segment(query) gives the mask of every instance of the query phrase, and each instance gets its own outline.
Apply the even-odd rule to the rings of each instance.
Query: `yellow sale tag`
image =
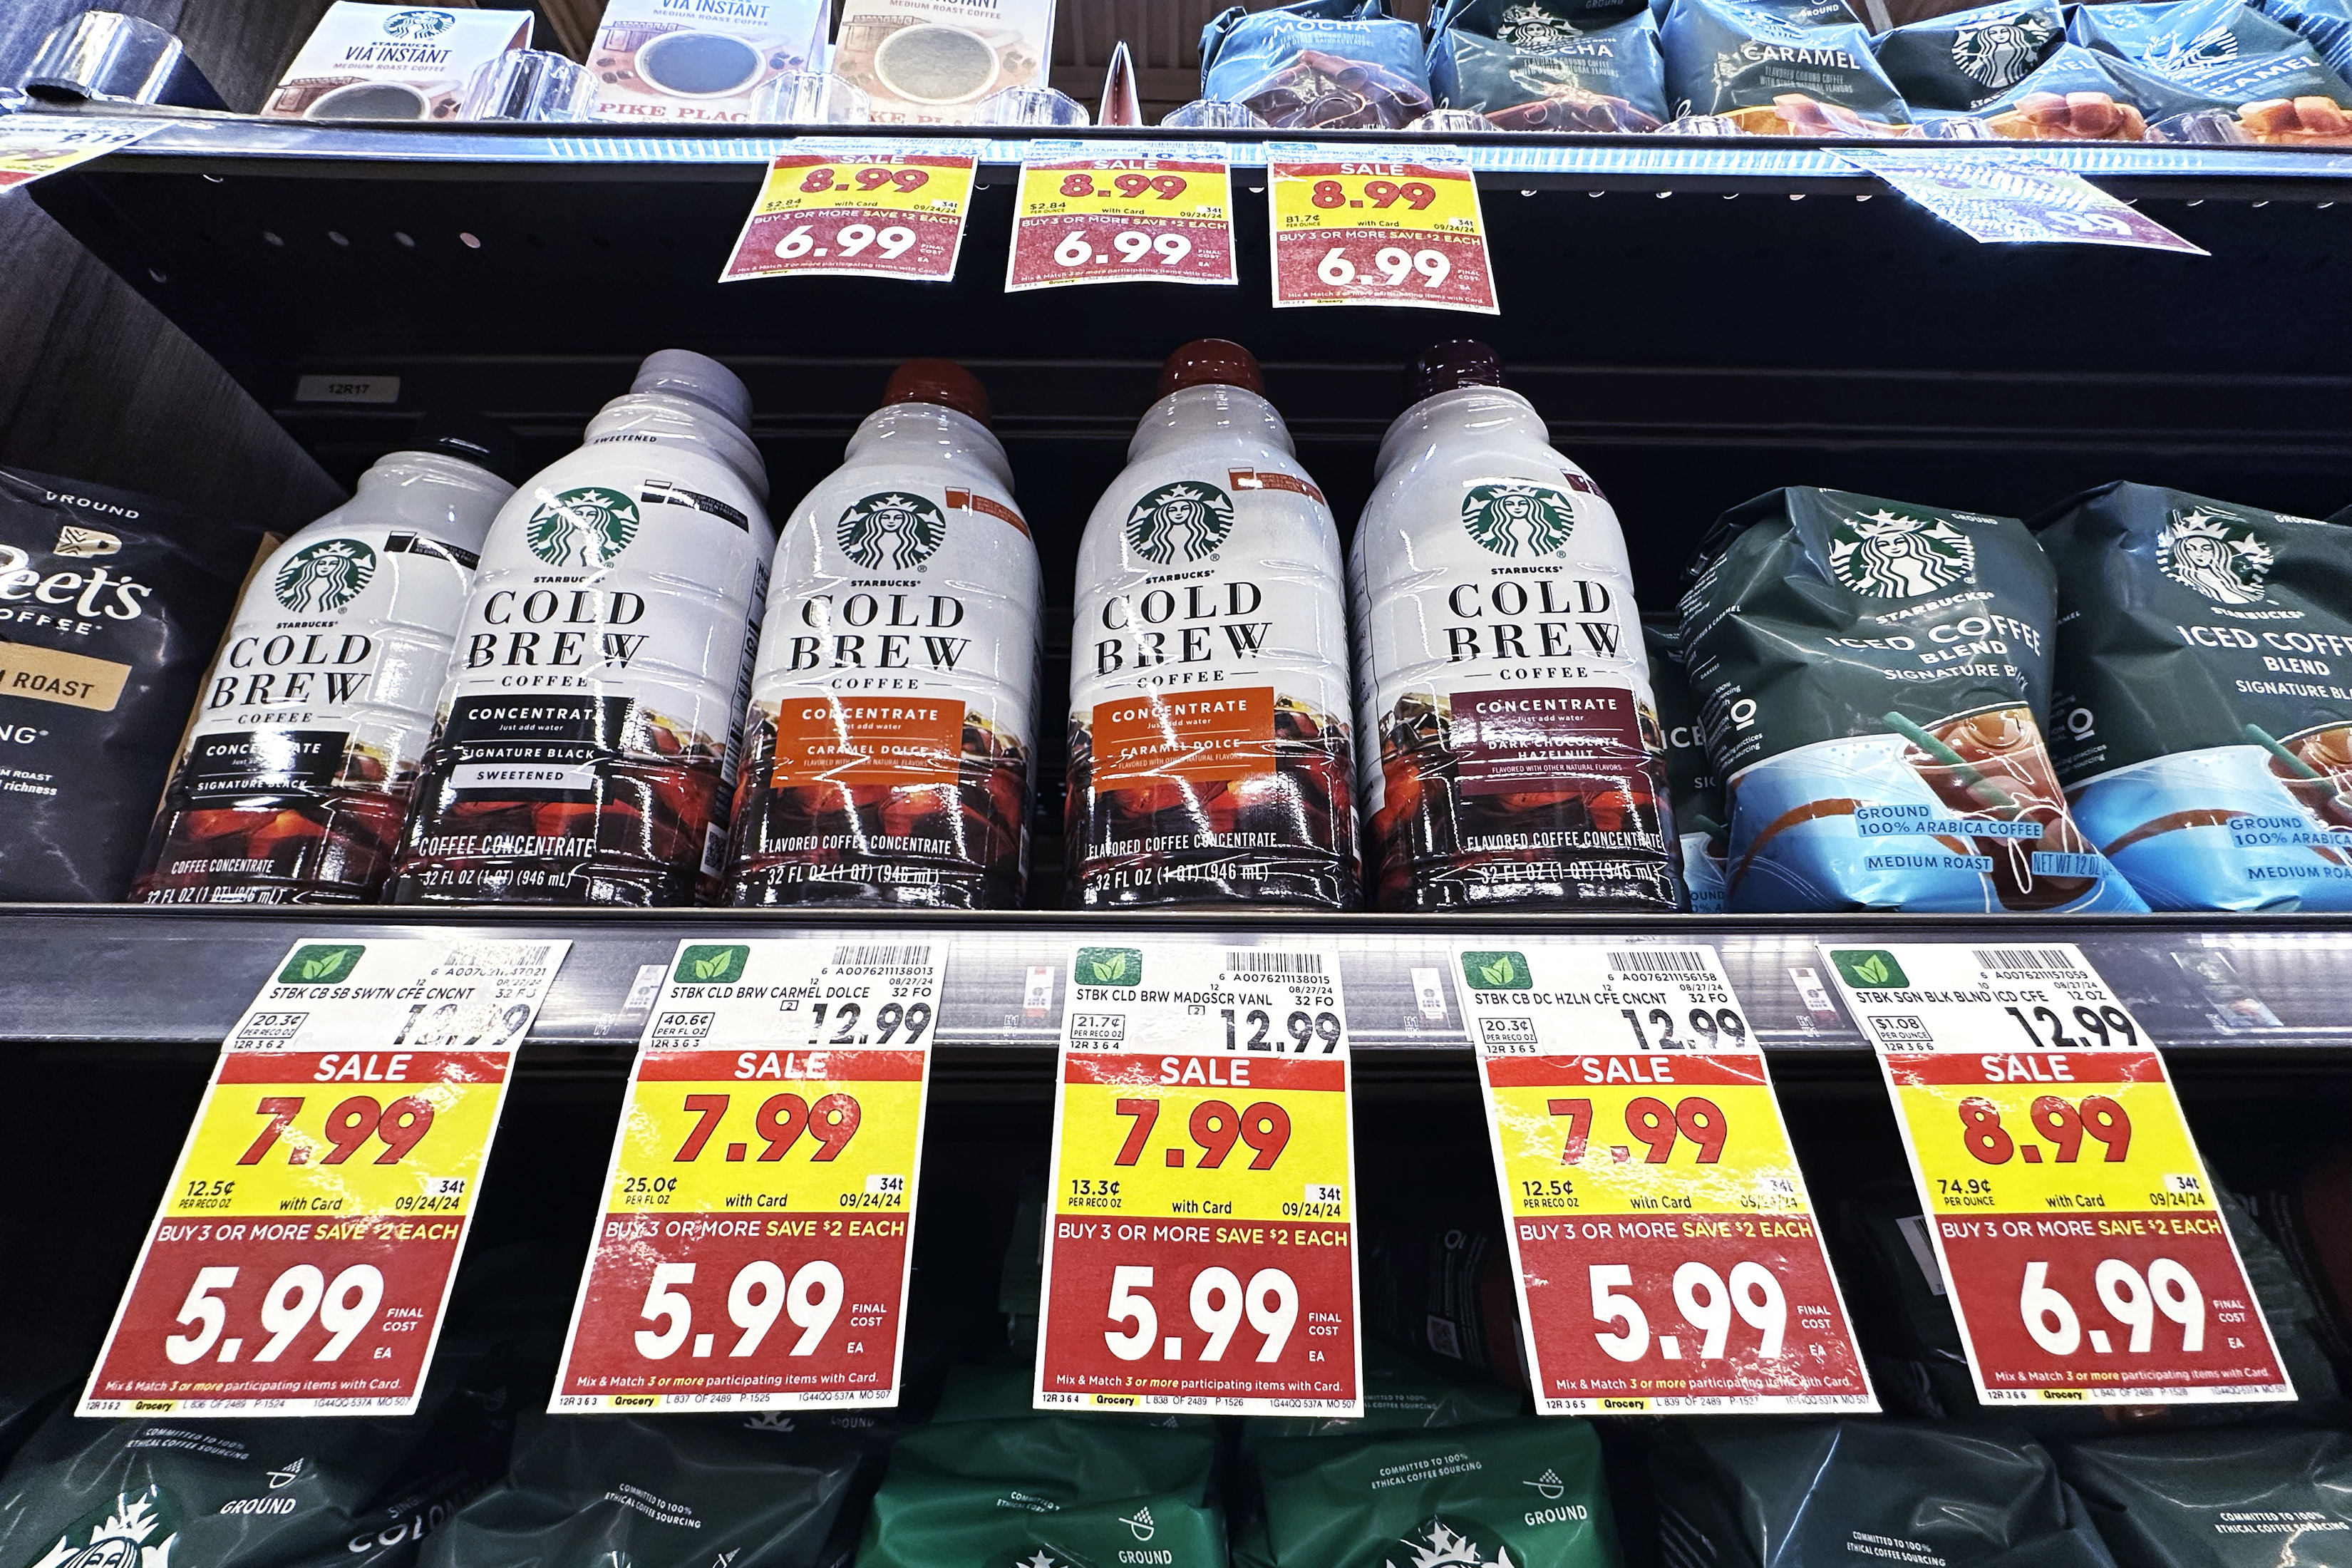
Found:
[[[921,1052],[884,1052],[771,1053],[780,1075],[746,1080],[709,1076],[735,1067],[739,1052],[682,1052],[645,1063],[632,1089],[608,1195],[608,1211],[723,1212],[730,1208],[834,1215],[868,1209],[904,1209],[915,1163],[924,1090]],[[814,1066],[828,1076],[805,1077]]]
[[[1501,1059],[1489,1066],[1490,1091],[1507,1189],[1516,1214],[1625,1215],[1679,1211],[1776,1213],[1804,1208],[1786,1132],[1758,1058],[1669,1058],[1654,1087],[1576,1081],[1651,1065],[1641,1057],[1572,1058],[1566,1075],[1551,1061],[1539,1072],[1518,1074]]]
[[[1275,220],[1279,232],[1339,228],[1386,230],[1401,234],[1441,234],[1475,238],[1482,233],[1476,190],[1469,172],[1412,161],[1391,162],[1327,162],[1281,167],[1273,185]]]
[[[1342,1062],[1181,1058],[1164,1075],[1123,1060],[1102,1064],[1074,1056],[1066,1068],[1057,1160],[1068,1208],[1086,1208],[1090,1196],[1116,1199],[1116,1212],[1150,1215],[1209,1215],[1242,1220],[1348,1221],[1351,1213],[1345,1185],[1349,1128]],[[1218,1084],[1198,1082],[1212,1069],[1223,1069]]]
[[[1947,1077],[1936,1060],[1904,1062],[1895,1091],[1933,1213],[1995,1209],[2032,1212],[2210,1208],[2199,1159],[2169,1082],[2130,1077],[2135,1062],[1996,1051],[1988,1057],[2014,1079],[1988,1082],[1981,1059],[1967,1058],[1965,1076]]]
[[[956,142],[844,142],[823,145],[799,142],[774,159],[720,277],[720,282],[786,275],[866,276],[944,281],[954,276],[978,160],[970,144]]]
[[[166,121],[131,122],[26,113],[0,118],[0,193],[128,146],[166,126]]]
[[[1496,314],[1497,305],[1475,180],[1467,161],[1457,150],[1437,147],[1345,147],[1275,143],[1268,146],[1275,307],[1355,304],[1453,309]]]
[[[754,210],[758,216],[849,208],[961,216],[973,187],[973,166],[970,158],[929,156],[908,151],[828,159],[778,158],[770,168]]]
[[[1223,164],[1192,163],[1181,167],[1160,168],[1160,160],[1123,159],[1107,155],[1097,160],[1024,163],[1016,218],[1081,216],[1189,221],[1223,221],[1229,206],[1229,179]]]

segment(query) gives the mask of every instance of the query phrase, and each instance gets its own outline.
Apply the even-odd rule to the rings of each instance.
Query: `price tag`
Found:
[[[719,279],[721,282],[782,275],[862,276],[944,281],[953,278],[974,180],[976,152],[968,142],[839,142],[784,152],[773,159],[760,195]]]
[[[2208,252],[2071,172],[2040,159],[1946,148],[1860,149],[1839,154],[1846,163],[1879,177],[1895,189],[1981,243],[2074,243],[2149,248],[2206,257]]]
[[[581,1286],[550,1411],[774,1409],[896,1405],[929,1065],[947,943],[887,938],[680,943],[640,1046],[609,1168],[599,1234]]]
[[[1268,146],[1275,306],[1374,305],[1423,307],[1498,313],[1476,189],[1466,157],[1456,150],[1431,147],[1336,147],[1276,142]]]
[[[518,1047],[570,945],[567,942],[486,942],[406,938],[298,942],[228,1037],[79,1407],[80,1415],[326,1415],[415,1413]]]
[[[1147,280],[1228,285],[1235,282],[1229,173],[1225,151],[1216,144],[1041,142],[1023,164],[1005,287],[1007,292],[1093,283]]]
[[[0,193],[128,146],[163,128],[166,121],[131,121],[97,120],[34,114],[0,116]]]
[[[2154,1043],[2071,943],[1995,947],[1913,943],[1881,947],[1823,947],[1850,1012],[1878,1049],[1979,1396],[1986,1404],[2214,1402],[2294,1397]]]
[[[1304,937],[1251,950],[1175,941],[1074,949],[1061,1039],[1035,1399],[1037,1406],[1230,1413],[1361,1415],[1347,1024],[1334,943]]]
[[[1476,1047],[1540,1413],[1874,1411],[1876,1405],[1772,1089],[1768,1068],[1712,948],[1531,943],[1505,951],[1462,942],[1455,945],[1469,1027]]]

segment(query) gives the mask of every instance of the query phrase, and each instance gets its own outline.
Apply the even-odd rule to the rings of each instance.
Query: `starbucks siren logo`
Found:
[[[1449,1528],[1444,1521],[1433,1519],[1426,1527],[1426,1540],[1403,1539],[1400,1542],[1411,1553],[1402,1562],[1392,1557],[1387,1559],[1383,1568],[1518,1568],[1507,1547],[1499,1547],[1493,1558],[1485,1557],[1473,1541]]]
[[[278,573],[272,584],[277,599],[288,611],[308,615],[339,612],[352,603],[369,584],[377,563],[373,550],[357,540],[337,539],[320,542],[297,552]]]
[[[526,539],[532,554],[551,566],[595,570],[611,564],[626,550],[637,533],[640,520],[636,504],[624,492],[603,487],[584,487],[544,498],[527,523]]]
[[[1973,574],[1974,544],[1968,535],[1942,518],[1907,518],[1883,509],[1879,511],[1834,525],[1830,544],[1831,565],[1838,580],[1853,592],[1885,598],[1910,598],[1936,591]]]
[[[1951,54],[1955,66],[1972,79],[1990,89],[2004,89],[2025,77],[2039,60],[2043,47],[2058,35],[2058,27],[2046,16],[2035,12],[2021,12],[1956,28]]]
[[[2267,595],[2263,582],[2274,561],[2273,552],[2248,528],[2233,533],[2228,525],[2243,520],[2195,508],[2173,514],[2158,537],[2157,555],[2160,569],[2175,582],[2222,605],[2258,604]]]
[[[1551,14],[1540,5],[1505,5],[1496,37],[1519,52],[1541,56],[1558,52],[1580,35],[1580,30],[1566,19]]]
[[[1233,503],[1224,491],[1206,482],[1184,481],[1160,487],[1136,501],[1124,524],[1124,536],[1129,550],[1149,562],[1166,566],[1202,560],[1216,551],[1229,535],[1234,521]]]
[[[2202,67],[2233,61],[2239,54],[2239,40],[2225,21],[2188,38],[2161,39],[2147,50],[2144,63],[2161,73],[2173,75]]]
[[[840,550],[855,563],[870,570],[898,572],[916,570],[943,543],[948,523],[940,508],[926,499],[905,492],[894,491],[865,497],[843,511],[835,525],[835,541]]]
[[[163,1525],[152,1508],[160,1499],[160,1489],[151,1485],[139,1500],[126,1500],[119,1494],[113,1510],[101,1521],[89,1524],[87,1542],[77,1545],[70,1531],[27,1568],[169,1568],[171,1549],[178,1538],[175,1532],[156,1544],[147,1544]]]
[[[394,13],[383,20],[382,26],[386,37],[410,41],[418,41],[436,37],[455,24],[456,18],[443,12],[433,10],[407,10]]]
[[[1577,522],[1573,502],[1559,490],[1522,481],[1502,481],[1471,487],[1463,502],[1462,521],[1471,538],[1489,552],[1505,556],[1551,556],[1563,552]]]

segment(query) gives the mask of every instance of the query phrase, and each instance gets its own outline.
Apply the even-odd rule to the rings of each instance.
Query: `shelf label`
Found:
[[[681,941],[641,1041],[612,1156],[598,1234],[578,1295],[551,1412],[797,1409],[897,1404],[929,1065],[947,943],[879,936],[712,943]]]
[[[163,128],[165,121],[127,121],[46,115],[17,114],[0,117],[0,194],[130,145]]]
[[[1006,293],[1105,282],[1148,281],[1230,285],[1236,282],[1228,155],[1218,144],[1040,142],[1022,165],[1005,286]]]
[[[1466,154],[1454,148],[1382,146],[1344,147],[1277,142],[1267,146],[1275,307],[1364,305],[1434,308],[1498,314],[1475,184]]]
[[[2210,254],[2073,173],[2042,160],[2015,155],[1923,148],[1919,149],[1857,149],[1838,153],[1845,162],[1870,174],[1980,243],[2076,243],[2157,249],[2199,256]]]
[[[1870,1411],[1877,1408],[1759,1049],[1711,946],[1461,942],[1454,954],[1480,1071],[1539,1413]]]
[[[2294,1397],[2154,1043],[2072,943],[1975,948],[1958,943],[1822,948],[1850,1012],[1878,1051],[1979,1396],[1986,1404],[2214,1402]]]
[[[81,1415],[290,1416],[415,1413],[517,1051],[569,946],[568,942],[340,938],[297,942],[226,1041],[79,1407]]]
[[[1170,940],[1074,947],[1061,1037],[1035,1394],[1036,1406],[1256,1414],[1361,1415],[1348,1030],[1335,942],[1305,937],[1250,949]]]
[[[954,276],[975,176],[977,149],[961,142],[829,141],[776,155],[719,281],[788,275],[878,277],[945,282]]]

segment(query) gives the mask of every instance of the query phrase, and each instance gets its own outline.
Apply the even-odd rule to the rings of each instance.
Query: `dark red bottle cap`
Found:
[[[1452,340],[1433,345],[1406,365],[1402,380],[1403,399],[1407,406],[1441,393],[1475,385],[1500,387],[1505,384],[1502,363],[1492,347],[1476,340]]]
[[[886,386],[881,407],[913,402],[940,405],[969,416],[985,426],[992,421],[989,397],[982,383],[960,363],[943,359],[917,359],[902,363],[893,373]]]
[[[1254,355],[1243,346],[1226,340],[1207,338],[1191,342],[1171,353],[1163,363],[1159,388],[1160,397],[1187,387],[1204,384],[1224,384],[1237,386],[1263,395],[1264,389],[1261,370]]]

